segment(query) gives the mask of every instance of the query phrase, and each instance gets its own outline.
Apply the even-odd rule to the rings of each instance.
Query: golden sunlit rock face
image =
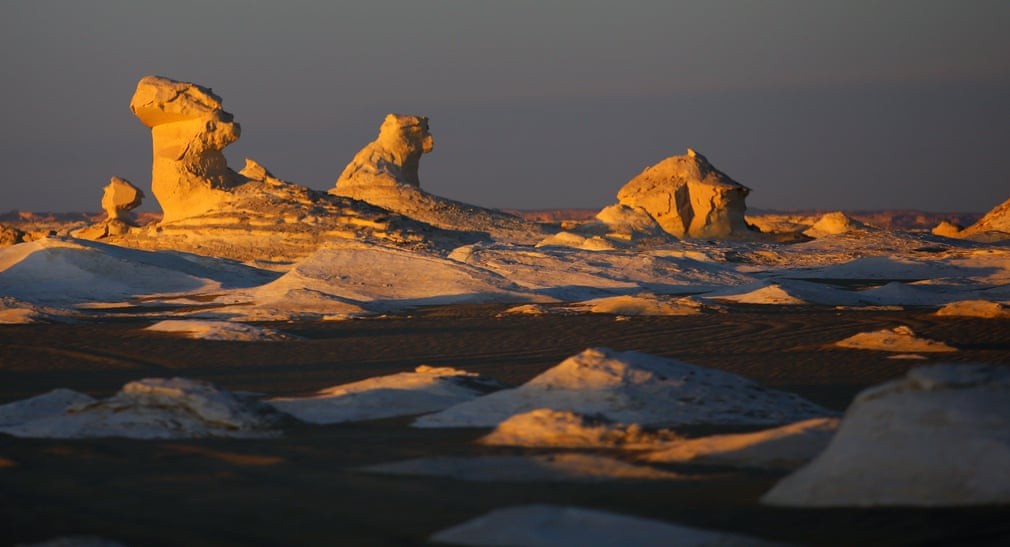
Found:
[[[381,125],[377,138],[358,152],[339,177],[330,193],[363,201],[443,229],[482,232],[492,236],[524,243],[534,243],[542,236],[543,226],[502,212],[462,203],[427,193],[421,189],[418,171],[421,156],[433,150],[433,138],[429,130],[428,117],[388,113]]]
[[[225,189],[238,185],[242,181],[237,173],[228,168],[222,149],[239,139],[240,128],[231,114],[223,110],[221,99],[209,89],[187,82],[181,82],[157,76],[147,76],[140,80],[130,103],[131,110],[143,124],[152,130],[153,157],[152,172],[152,190],[164,212],[164,221],[168,222],[201,214],[213,209],[229,197]]]
[[[395,114],[388,114],[381,126],[378,138],[358,152],[337,180],[333,193],[353,197],[360,193],[358,189],[363,186],[366,190],[372,186],[405,184],[415,187],[420,187],[418,172],[421,155],[433,150],[433,139],[430,133],[427,117]]]
[[[689,149],[685,155],[670,157],[646,169],[620,189],[617,196],[620,204],[633,208],[641,208],[650,214],[667,233],[679,238],[723,238],[748,237],[751,233],[744,218],[746,208],[745,199],[750,190],[712,166],[705,157]]]

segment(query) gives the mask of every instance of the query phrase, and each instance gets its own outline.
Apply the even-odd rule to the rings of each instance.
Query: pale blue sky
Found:
[[[243,137],[226,152],[235,169],[246,155],[257,159],[280,177],[318,189],[328,189],[357,149],[372,139],[386,111],[430,115],[436,147],[421,164],[421,186],[440,195],[487,206],[507,208],[598,207],[613,201],[618,188],[648,165],[693,146],[731,176],[753,189],[748,205],[765,208],[913,208],[942,211],[985,211],[1010,196],[1010,2],[977,0],[605,2],[591,1],[197,2],[7,0],[0,5],[0,117],[0,156],[5,174],[0,186],[0,210],[97,210],[102,186],[115,174],[149,188],[150,145],[148,132],[127,110],[137,79],[151,73],[211,86],[242,125]]]

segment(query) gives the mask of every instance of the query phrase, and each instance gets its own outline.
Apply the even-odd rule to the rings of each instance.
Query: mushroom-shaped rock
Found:
[[[108,185],[104,187],[104,191],[101,203],[103,209],[107,215],[107,220],[120,220],[125,221],[129,219],[129,212],[140,205],[144,196],[143,192],[127,180],[113,176]]]
[[[670,157],[646,169],[620,189],[617,195],[620,204],[646,210],[666,232],[679,238],[729,238],[749,235],[750,231],[744,217],[746,208],[745,199],[750,190],[732,179],[711,165],[704,156],[689,148],[686,155]]]
[[[151,128],[153,145],[152,190],[164,213],[163,222],[169,222],[205,213],[229,197],[226,189],[237,185],[242,181],[241,177],[229,168],[222,152],[224,148],[239,138],[240,128],[231,114],[222,109],[221,99],[209,89],[192,83],[177,81],[157,76],[148,76],[141,79],[131,100],[130,109],[144,125]]]

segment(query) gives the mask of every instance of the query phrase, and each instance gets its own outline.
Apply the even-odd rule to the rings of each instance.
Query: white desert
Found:
[[[150,75],[138,82],[128,106],[151,139],[151,180],[88,181],[102,213],[64,218],[26,213],[0,227],[0,515],[16,544],[161,544],[390,544],[535,545],[998,544],[1008,536],[1010,498],[1010,201],[961,230],[954,215],[934,229],[892,227],[883,216],[848,211],[748,212],[747,197],[761,194],[762,181],[730,168],[746,187],[694,150],[661,153],[612,181],[616,203],[544,220],[531,213],[476,206],[433,193],[421,163],[435,148],[439,120],[415,113],[378,114],[378,134],[351,135],[360,151],[333,159],[334,170],[320,190],[285,180],[254,159],[235,169],[224,154],[241,136],[240,125],[209,86]],[[486,184],[476,172],[468,184]]]

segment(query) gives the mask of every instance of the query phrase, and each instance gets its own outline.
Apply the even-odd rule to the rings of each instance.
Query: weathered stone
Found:
[[[750,190],[716,169],[700,154],[689,148],[686,155],[670,157],[657,164],[647,168],[618,191],[619,203],[632,208],[642,208],[651,215],[667,233],[680,238],[720,238],[745,237],[751,234],[743,215],[746,209],[745,198]]]
[[[330,193],[363,201],[440,228],[453,230],[482,232],[493,237],[523,243],[534,243],[542,237],[543,229],[540,225],[500,211],[478,207],[433,195],[421,190],[418,172],[420,157],[434,148],[427,117],[396,114],[388,114],[381,126],[377,138],[358,152],[339,177]]]
[[[115,176],[110,179],[110,183],[104,189],[101,205],[107,216],[108,221],[116,220],[129,221],[129,212],[140,205],[144,197],[144,193],[127,180]]]
[[[206,213],[228,199],[227,189],[242,183],[241,177],[229,168],[222,152],[225,147],[239,138],[240,128],[231,114],[222,109],[221,99],[209,89],[192,83],[176,81],[157,76],[147,76],[140,80],[130,104],[131,110],[144,125],[151,128],[153,144],[152,190],[164,213],[163,222],[169,222]]]

